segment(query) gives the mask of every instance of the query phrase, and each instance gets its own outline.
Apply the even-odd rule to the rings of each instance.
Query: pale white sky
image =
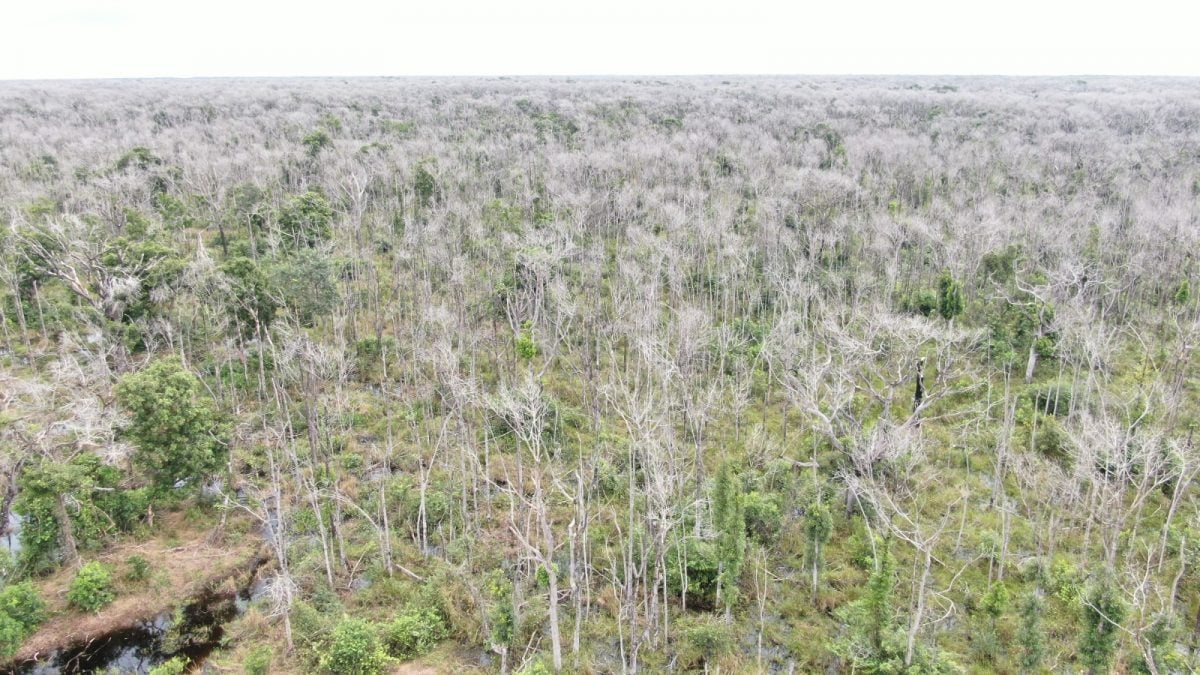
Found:
[[[569,0],[392,0],[3,0],[0,4],[0,79],[177,76],[744,74],[1124,74],[1200,76],[1200,0],[1150,0],[1116,3],[1105,0],[823,0],[819,2],[750,0],[603,0],[588,3]]]

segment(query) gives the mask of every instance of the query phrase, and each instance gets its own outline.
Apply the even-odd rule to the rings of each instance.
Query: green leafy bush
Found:
[[[0,612],[7,615],[17,621],[25,630],[30,631],[46,619],[46,606],[35,587],[29,581],[6,586],[0,593]]]
[[[915,292],[905,301],[904,306],[906,310],[920,315],[926,317],[931,317],[939,308],[937,295],[932,291],[926,289],[922,289]]]
[[[686,570],[686,587],[688,608],[709,609],[715,607],[718,572],[718,563],[714,543],[688,538],[683,547],[675,546],[668,550],[667,579],[669,588],[674,595],[679,595],[683,590],[684,576],[681,570]]]
[[[151,150],[143,146],[137,146],[132,148],[118,159],[116,163],[116,168],[122,171],[130,167],[132,167],[144,170],[152,166],[158,165],[162,163],[161,159],[153,154]]]
[[[317,156],[324,148],[328,147],[332,144],[332,140],[327,131],[323,129],[317,129],[303,136],[302,143],[306,148],[308,153],[311,157]]]
[[[778,538],[783,526],[783,520],[779,495],[753,491],[745,495],[744,503],[746,530],[749,535],[758,541],[764,543],[774,542]]]
[[[384,641],[388,652],[391,656],[402,659],[410,659],[427,653],[448,636],[448,630],[441,616],[435,611],[428,609],[408,610],[394,619],[384,630]]]
[[[129,557],[126,562],[127,568],[125,575],[125,579],[132,582],[138,582],[143,581],[149,577],[150,571],[150,562],[144,557],[136,554]]]
[[[0,655],[6,658],[14,655],[26,637],[27,633],[23,626],[16,620],[4,613],[0,613]]]
[[[67,593],[67,598],[70,605],[83,611],[95,612],[112,602],[115,596],[112,590],[111,570],[107,565],[94,561],[81,566],[71,584]]]
[[[1048,458],[1061,461],[1070,459],[1070,439],[1062,427],[1054,418],[1046,416],[1039,416],[1037,432],[1033,438],[1034,450]]]
[[[701,617],[681,627],[683,640],[680,652],[680,662],[686,667],[697,667],[703,664],[708,664],[733,650],[733,637],[728,625],[714,618]]]
[[[0,593],[0,657],[6,658],[13,655],[27,636],[46,618],[46,605],[30,582],[23,582],[5,587]]]
[[[1041,413],[1062,417],[1067,415],[1071,407],[1073,390],[1069,384],[1051,383],[1033,390],[1030,394],[1035,409]]]
[[[530,360],[539,354],[539,349],[533,337],[531,322],[526,321],[522,325],[521,332],[515,337],[515,346],[517,354],[522,360]]]
[[[273,657],[273,652],[270,646],[266,645],[260,645],[249,652],[243,662],[243,670],[246,675],[268,675]]]
[[[353,618],[343,618],[333,631],[326,647],[320,658],[321,669],[325,672],[341,675],[373,675],[383,671],[388,661],[388,657],[381,646],[375,626],[364,620]]]
[[[964,307],[961,286],[948,271],[943,271],[938,280],[937,302],[939,316],[948,321],[961,314]]]
[[[304,601],[300,601],[293,604],[290,614],[294,638],[297,644],[314,650],[320,645],[331,630],[331,621],[329,617],[318,610],[311,603]]]
[[[1065,559],[1059,558],[1054,561],[1050,573],[1050,586],[1056,597],[1068,604],[1073,604],[1082,596],[1084,577],[1075,566]]]
[[[339,298],[335,277],[334,263],[327,255],[308,249],[300,249],[268,266],[267,270],[272,296],[279,299],[288,310],[305,325],[312,325],[316,319],[326,315],[338,304]]]
[[[551,665],[547,664],[545,658],[538,658],[517,671],[517,675],[551,675],[555,672]]]

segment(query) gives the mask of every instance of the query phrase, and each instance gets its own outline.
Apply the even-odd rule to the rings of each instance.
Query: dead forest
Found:
[[[666,79],[355,79],[0,82],[0,506],[8,543],[0,554],[0,654],[37,661],[22,644],[142,592],[169,608],[187,602],[164,572],[204,547],[258,551],[255,592],[205,657],[166,651],[148,672],[287,672],[672,673],[1188,673],[1200,665],[1200,471],[1197,278],[1200,237],[1200,81],[1184,79],[868,78],[672,78]]]

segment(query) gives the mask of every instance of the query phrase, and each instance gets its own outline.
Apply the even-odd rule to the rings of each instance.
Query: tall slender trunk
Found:
[[[73,566],[79,559],[77,545],[72,524],[66,504],[66,496],[60,493],[56,495],[54,505],[54,514],[59,527],[59,538],[62,549],[64,566]]]
[[[919,581],[916,606],[912,616],[907,636],[906,654],[904,663],[906,667],[911,666],[915,650],[916,638],[922,622],[925,605],[926,591],[932,565],[932,555],[930,549],[922,551],[924,555],[924,566]]]

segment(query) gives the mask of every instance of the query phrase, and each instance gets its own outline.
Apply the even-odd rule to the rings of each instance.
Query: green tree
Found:
[[[291,197],[279,211],[278,222],[282,233],[291,248],[300,248],[313,247],[330,239],[332,235],[331,226],[334,212],[323,194],[312,189],[302,194]]]
[[[437,194],[437,185],[436,178],[430,170],[431,160],[423,160],[418,162],[414,170],[413,183],[418,205],[423,208],[427,208],[435,201]]]
[[[896,583],[895,561],[890,549],[890,541],[886,540],[876,547],[874,567],[861,596],[841,613],[849,628],[846,637],[834,644],[834,650],[849,662],[855,671],[873,673],[896,673],[905,672],[904,660],[907,648],[905,632],[898,623],[893,599]],[[919,668],[927,665],[929,673],[938,671],[922,649],[918,648],[912,667],[918,669],[911,672],[927,672]]]
[[[159,304],[154,301],[154,291],[168,289],[179,280],[186,268],[186,260],[168,243],[143,234],[126,236],[110,242],[101,258],[102,263],[108,271],[108,275],[114,278],[124,277],[138,279],[138,288],[125,296],[120,320],[127,323],[143,317],[152,316],[159,312]]]
[[[714,525],[717,532],[718,577],[717,597],[719,603],[724,603],[727,618],[737,600],[738,586],[745,554],[746,538],[743,496],[739,480],[730,463],[726,460],[719,469],[715,481],[713,500],[713,511]]]
[[[225,426],[212,401],[204,392],[200,381],[175,358],[171,357],[157,360],[141,371],[125,375],[115,388],[117,399],[130,415],[130,421],[123,434],[135,444],[134,463],[146,473],[157,491],[169,490],[182,480],[195,485],[221,468],[226,458]]]
[[[490,626],[489,642],[492,650],[500,654],[502,662],[502,672],[507,670],[508,651],[512,644],[517,631],[516,611],[512,596],[512,585],[500,571],[495,571],[489,575],[487,583],[488,594],[492,600],[488,615],[488,622]]]
[[[145,491],[120,489],[121,471],[105,464],[93,453],[81,453],[65,463],[45,459],[32,464],[23,471],[18,482],[19,490],[12,509],[23,517],[21,532],[21,563],[31,572],[49,571],[59,559],[70,564],[78,558],[78,551],[93,548],[99,544],[104,534],[113,529],[128,530],[136,524],[146,505]]]
[[[234,316],[242,334],[248,337],[256,335],[256,325],[265,329],[273,319],[278,306],[270,294],[269,282],[259,265],[248,257],[234,256],[221,265],[220,270],[230,282],[231,302]]]
[[[1174,648],[1179,638],[1178,633],[1177,619],[1172,613],[1160,612],[1152,616],[1141,632],[1142,653],[1132,660],[1132,671],[1140,674],[1189,672],[1193,670],[1185,662],[1184,655]]]
[[[1116,594],[1112,585],[1101,580],[1095,584],[1083,598],[1081,615],[1082,627],[1079,646],[1080,660],[1092,675],[1107,673],[1115,650],[1120,624],[1125,618],[1126,608]]]
[[[539,354],[539,349],[535,340],[534,341],[532,322],[526,321],[522,323],[521,330],[515,338],[515,344],[517,355],[522,359],[528,361],[532,359]]]
[[[890,541],[885,541],[880,550],[876,567],[869,579],[862,603],[866,632],[871,646],[878,652],[883,651],[885,634],[892,626],[894,621],[893,594],[896,580],[894,560],[890,551]]]
[[[980,608],[987,620],[987,625],[981,630],[977,643],[982,656],[989,661],[993,661],[997,659],[1000,653],[1000,639],[998,627],[998,622],[1008,607],[1009,595],[1007,586],[1002,582],[996,582],[989,588],[980,601]]]
[[[1036,592],[1029,594],[1024,600],[1020,609],[1020,625],[1018,633],[1018,641],[1021,647],[1020,662],[1022,672],[1036,672],[1040,668],[1045,656],[1046,648],[1045,632],[1042,625],[1042,618],[1044,610],[1044,604]]]
[[[1188,279],[1184,279],[1177,287],[1172,297],[1172,301],[1177,305],[1185,305],[1189,302],[1191,294],[1190,287],[1190,283]]]
[[[832,535],[833,527],[832,515],[827,505],[816,500],[805,509],[804,528],[806,543],[806,555],[811,570],[812,580],[812,600],[816,602],[820,570],[823,565],[823,548]]]
[[[1002,582],[995,582],[983,597],[981,603],[981,608],[990,621],[993,627],[1007,608],[1009,599],[1009,593],[1006,585]]]
[[[329,313],[339,300],[338,290],[334,278],[334,269],[328,256],[310,249],[301,249],[277,261],[269,267],[270,286],[273,292],[303,325],[312,325],[316,319]]]
[[[777,541],[783,526],[783,515],[781,509],[781,496],[775,493],[755,490],[745,494],[743,500],[748,536],[764,544],[769,544]]]
[[[332,140],[328,132],[324,128],[319,128],[303,136],[302,143],[306,148],[308,155],[314,158],[324,149],[332,145]]]
[[[938,280],[938,312],[943,319],[949,321],[961,314],[964,307],[961,286],[952,276],[949,271],[943,271]]]

